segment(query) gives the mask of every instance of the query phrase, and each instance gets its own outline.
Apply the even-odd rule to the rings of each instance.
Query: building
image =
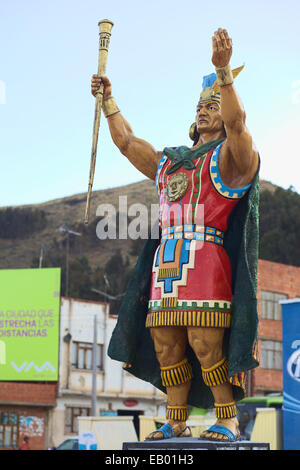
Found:
[[[264,260],[259,260],[258,265],[258,289],[257,293],[258,301],[259,320],[258,337],[258,348],[260,360],[260,366],[249,373],[248,382],[248,394],[251,396],[257,396],[266,395],[272,393],[278,393],[282,394],[283,386],[282,361],[282,333],[281,306],[278,301],[291,298],[300,297],[300,268]]]
[[[59,445],[63,440],[78,435],[78,426],[77,417],[91,415],[92,375],[92,358],[94,317],[97,321],[97,375],[97,392],[96,415],[132,415],[138,432],[138,416],[142,414],[146,416],[165,416],[166,395],[159,391],[150,384],[137,379],[122,368],[122,364],[109,358],[107,354],[108,343],[118,318],[109,313],[109,304],[105,303],[62,297],[60,304],[59,377],[59,382],[0,382],[0,448],[16,448],[21,444],[24,436],[29,436],[31,449],[44,449]],[[258,262],[258,306],[259,314],[258,347],[261,365],[248,374],[248,395],[253,396],[267,395],[271,393],[281,394],[283,386],[282,369],[282,334],[281,307],[278,300],[300,297],[300,268],[262,260]]]
[[[164,416],[165,412],[166,396],[151,385],[136,378],[122,369],[122,364],[109,358],[107,354],[108,343],[118,317],[109,314],[109,305],[105,303],[74,299],[62,298],[61,303],[60,377],[57,400],[57,406],[53,411],[53,446],[57,444],[68,437],[74,436],[78,430],[76,417],[91,414],[91,392],[92,386],[91,355],[93,332],[93,316],[97,315],[98,372],[97,377],[97,415],[113,414],[124,415],[134,415],[137,426],[139,414]],[[249,373],[248,380],[248,395],[253,396],[267,395],[271,393],[282,394],[282,334],[281,307],[278,301],[282,299],[300,297],[300,268],[262,260],[258,261],[258,288],[257,292],[259,317],[258,344],[260,366]]]
[[[60,301],[59,295],[60,287],[60,268],[47,268],[43,269],[22,269],[0,270],[0,296],[1,300],[0,307],[0,448],[18,449],[22,444],[24,437],[29,439],[28,445],[31,450],[37,450],[47,448],[50,441],[49,428],[52,416],[52,410],[56,405],[58,374],[59,319]]]
[[[24,437],[29,437],[29,445],[31,450],[35,450],[44,449],[48,447],[51,437],[48,432],[52,414],[52,411],[56,405],[57,386],[57,382],[1,382],[0,393],[0,445],[1,449],[16,449],[21,445]]]
[[[96,383],[97,389],[96,415],[133,415],[137,433],[139,424],[138,416],[142,414],[151,416],[165,413],[164,408],[162,412],[158,409],[165,401],[165,395],[149,384],[134,377],[123,369],[121,363],[110,359],[107,354],[108,344],[113,330],[116,324],[117,317],[109,314],[109,303],[99,302],[61,297],[60,352],[59,385],[57,392],[57,403],[52,412],[49,433],[51,437],[51,446],[56,446],[66,439],[78,434],[78,416],[89,416],[91,412],[92,378],[92,358],[94,319],[96,315],[97,331],[97,379]]]

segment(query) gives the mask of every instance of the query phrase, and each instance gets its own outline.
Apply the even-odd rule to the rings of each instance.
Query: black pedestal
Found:
[[[192,451],[201,450],[270,450],[270,447],[268,443],[255,442],[244,440],[233,442],[206,440],[199,438],[173,438],[162,440],[152,440],[137,442],[123,442],[123,450],[151,450],[149,451],[166,450],[170,451],[177,450],[194,450]]]

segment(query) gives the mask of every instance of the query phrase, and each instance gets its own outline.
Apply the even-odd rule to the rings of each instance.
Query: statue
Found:
[[[259,157],[245,124],[245,112],[234,88],[233,79],[243,67],[232,71],[229,64],[232,54],[232,42],[226,30],[219,28],[212,38],[212,62],[217,72],[204,77],[203,88],[197,107],[195,123],[190,127],[190,136],[194,142],[191,148],[184,146],[157,151],[148,143],[136,137],[119,110],[111,93],[111,84],[108,78],[94,75],[92,79],[92,94],[99,89],[100,84],[104,85],[103,111],[107,119],[113,141],[130,162],[145,175],[155,181],[160,198],[160,240],[148,240],[139,258],[120,311],[118,322],[111,339],[108,354],[114,359],[125,362],[125,369],[167,393],[167,423],[149,435],[146,439],[161,439],[191,436],[191,431],[186,425],[189,405],[207,408],[214,406],[217,422],[202,434],[202,438],[234,441],[240,437],[236,404],[245,394],[246,371],[257,366],[257,310],[256,289],[258,233],[258,179]]]

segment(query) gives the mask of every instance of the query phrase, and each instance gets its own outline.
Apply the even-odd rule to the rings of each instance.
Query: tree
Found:
[[[114,314],[118,314],[121,303],[123,298],[122,294],[124,294],[130,277],[132,272],[132,267],[131,269],[128,256],[124,259],[119,248],[114,255],[110,259],[106,264],[103,275],[103,281],[101,285],[105,290],[105,292],[113,296],[118,297],[114,300],[110,300],[110,312]],[[108,285],[105,281],[104,276],[105,274]]]
[[[10,207],[0,211],[0,238],[7,239],[24,238],[28,236],[37,231],[43,230],[47,224],[47,220],[46,213],[42,210],[27,208],[10,208]]]
[[[260,246],[259,257],[267,260],[296,266],[300,266],[300,245],[298,240],[298,236],[300,228],[300,196],[291,188],[285,190],[281,188],[277,188],[274,192],[264,191],[261,193],[260,204]]]

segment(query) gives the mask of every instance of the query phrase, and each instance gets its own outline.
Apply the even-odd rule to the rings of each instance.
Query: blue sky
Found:
[[[195,107],[200,93],[203,75],[214,71],[211,61],[211,37],[218,27],[226,28],[233,40],[233,56],[231,62],[232,68],[247,64],[235,83],[247,113],[247,124],[262,158],[261,177],[286,188],[292,185],[300,193],[298,134],[300,130],[300,65],[299,30],[300,4],[299,0],[242,2],[234,0],[189,3],[176,0],[128,1],[74,0],[11,0],[7,2],[2,0],[0,24],[0,102],[1,206],[38,203],[87,191],[94,112],[94,99],[90,93],[90,76],[97,71],[98,53],[98,21],[107,17],[114,22],[106,73],[112,81],[114,96],[124,116],[128,120],[137,136],[149,141],[158,151],[167,146],[190,145],[188,130],[194,118]],[[128,184],[145,179],[114,146],[110,138],[106,121],[102,116],[100,131],[94,190]]]

